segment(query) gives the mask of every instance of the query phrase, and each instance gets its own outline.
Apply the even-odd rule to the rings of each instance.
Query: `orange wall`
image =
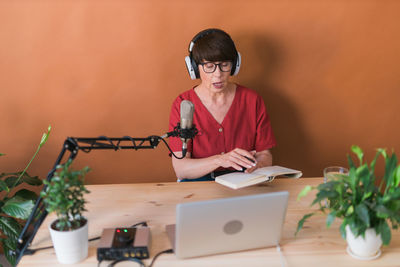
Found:
[[[116,0],[82,1],[82,0],[0,1],[0,152],[8,155],[0,159],[0,172],[22,169],[29,160],[47,126],[51,123],[53,131],[48,142],[32,165],[31,173],[44,177],[54,162],[66,136],[96,137],[100,135],[141,137],[166,133],[171,102],[179,93],[197,84],[189,79],[184,64],[188,43],[195,33],[207,27],[220,27],[230,33],[243,57],[243,66],[240,74],[235,80],[258,91],[264,97],[279,145],[273,151],[275,163],[303,170],[306,176],[320,176],[323,168],[329,165],[347,165],[345,158],[351,144],[358,144],[367,150],[370,158],[374,148],[381,147],[400,149],[400,124],[397,112],[400,95],[400,38],[399,1],[212,1]],[[155,150],[127,151],[95,151],[88,154],[80,152],[75,163],[76,168],[87,164],[94,170],[88,177],[88,183],[114,183],[175,180],[166,148],[162,144]]]

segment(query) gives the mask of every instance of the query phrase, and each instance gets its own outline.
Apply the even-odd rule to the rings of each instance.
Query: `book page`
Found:
[[[292,169],[279,166],[270,166],[266,167],[260,168],[256,170],[251,174],[264,175],[273,178],[277,176],[283,175],[287,177],[294,178],[298,178],[302,176],[302,172],[297,170]]]
[[[218,176],[217,179],[222,179],[228,181],[229,181],[229,183],[237,184],[248,183],[252,181],[262,179],[267,180],[267,176],[264,174],[260,173],[254,173],[254,172],[250,174],[241,172],[234,172],[232,173],[227,174],[220,176]]]

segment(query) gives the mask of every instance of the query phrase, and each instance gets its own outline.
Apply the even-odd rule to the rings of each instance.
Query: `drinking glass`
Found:
[[[334,178],[336,175],[341,174],[348,175],[349,171],[347,168],[336,166],[332,166],[324,169],[323,174],[324,172],[324,182],[325,184],[328,180],[329,179]]]
[[[330,179],[334,178],[335,176],[339,174],[343,174],[348,175],[349,171],[347,168],[336,166],[332,166],[324,169],[323,174],[324,172],[324,183],[325,183]],[[328,208],[329,208],[328,200],[325,200],[325,207]]]

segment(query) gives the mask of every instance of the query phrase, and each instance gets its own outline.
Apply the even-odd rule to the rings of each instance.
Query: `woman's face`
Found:
[[[215,62],[203,61],[203,63],[198,65],[200,76],[201,81],[201,85],[212,91],[217,92],[224,91],[228,87],[231,69],[232,67],[232,62],[228,61],[217,61]],[[208,73],[206,73],[211,71],[215,67],[215,71]],[[217,66],[213,66],[214,63]]]

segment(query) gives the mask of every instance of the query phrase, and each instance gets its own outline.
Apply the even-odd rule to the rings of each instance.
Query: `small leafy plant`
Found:
[[[385,149],[377,149],[377,153],[372,161],[369,165],[364,161],[364,154],[361,148],[357,146],[352,146],[351,150],[358,158],[360,165],[356,166],[351,157],[347,155],[349,166],[349,175],[339,174],[334,176],[325,183],[321,184],[316,187],[307,186],[298,194],[298,199],[306,195],[312,190],[316,189],[318,191],[314,200],[311,205],[319,204],[319,211],[327,215],[326,226],[329,227],[336,218],[342,219],[340,230],[342,237],[346,239],[346,234],[345,227],[348,225],[355,236],[361,236],[365,237],[365,233],[368,228],[374,228],[377,234],[380,234],[384,245],[388,245],[391,240],[391,229],[397,229],[400,223],[400,167],[395,153],[388,155]],[[375,167],[377,160],[380,155],[384,158],[385,166],[384,176],[379,179],[375,176]],[[299,221],[296,233],[302,228],[305,221],[317,212],[307,214]]]
[[[21,187],[26,185],[33,186],[38,186],[42,185],[42,181],[36,176],[30,176],[27,171],[32,162],[42,147],[47,141],[51,130],[51,126],[49,126],[46,133],[43,134],[40,143],[31,159],[23,171],[10,173],[0,173],[0,191],[2,194],[0,201],[0,241],[3,247],[4,252],[8,262],[14,266],[16,259],[15,255],[11,252],[16,250],[17,240],[25,221],[31,213],[35,203],[38,197],[36,193],[28,189],[21,189]],[[6,154],[0,154],[0,156],[4,156]]]
[[[68,162],[63,165],[56,166],[58,170],[50,181],[44,181],[45,187],[41,194],[48,213],[56,212],[57,219],[53,228],[60,231],[68,231],[79,228],[85,224],[87,220],[81,215],[85,210],[86,212],[84,194],[89,193],[89,192],[84,185],[84,178],[86,173],[90,171],[89,167],[85,167],[81,170],[75,171],[69,168],[73,160],[68,160]]]

